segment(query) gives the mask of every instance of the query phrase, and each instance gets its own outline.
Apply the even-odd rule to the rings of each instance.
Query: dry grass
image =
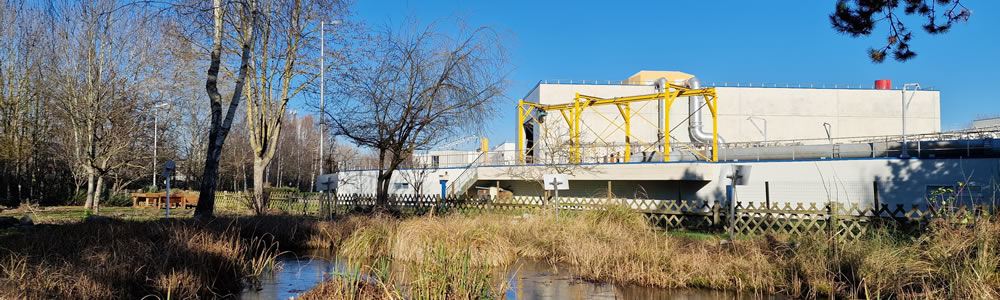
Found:
[[[131,221],[119,221],[79,223],[41,227],[32,231],[11,233],[0,238],[0,298],[8,299],[137,299],[145,297],[156,299],[233,298],[245,285],[257,283],[257,278],[272,268],[279,253],[277,238],[267,234],[252,235],[249,224],[229,219],[219,219],[212,223],[204,224],[193,220]]]
[[[338,275],[307,296],[327,299],[350,298],[472,298],[498,296],[505,285],[497,274],[520,257],[542,259],[565,266],[586,280],[661,288],[690,287],[740,291],[759,294],[781,294],[799,298],[838,297],[876,299],[1000,299],[1000,224],[984,219],[973,225],[940,221],[920,236],[903,235],[889,229],[875,231],[860,241],[839,241],[823,233],[799,237],[754,237],[723,244],[714,236],[695,238],[667,234],[650,228],[642,217],[623,207],[610,206],[606,209],[575,213],[556,219],[553,214],[518,216],[495,214],[400,218],[385,216],[351,216],[327,222],[302,217],[272,216],[245,218],[221,218],[207,223],[185,220],[52,225],[29,232],[15,232],[0,236],[0,298],[120,299],[153,298],[230,298],[272,267],[279,251],[301,248],[328,248],[366,263],[357,265],[372,276],[362,280],[359,274]]]
[[[830,295],[846,298],[901,298],[1000,299],[1000,246],[996,240],[1000,235],[1000,224],[984,221],[973,226],[942,223],[918,237],[900,234],[890,229],[876,230],[867,238],[856,241],[837,240],[822,232],[795,238],[769,236],[736,240],[732,243],[721,243],[718,238],[694,238],[664,234],[649,227],[641,215],[631,213],[627,208],[612,206],[605,210],[586,211],[574,216],[557,218],[550,214],[522,217],[493,214],[467,216],[417,217],[400,220],[382,217],[371,218],[355,217],[348,226],[357,229],[341,243],[340,254],[352,257],[387,257],[396,262],[424,263],[448,261],[452,264],[464,260],[473,268],[504,268],[520,256],[541,259],[567,266],[585,280],[663,288],[703,288],[740,291],[753,294],[781,294],[799,298],[818,298]]]

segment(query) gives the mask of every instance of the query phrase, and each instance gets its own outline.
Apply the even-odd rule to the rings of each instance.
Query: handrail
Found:
[[[483,157],[486,157],[487,152],[481,152],[479,156],[463,170],[463,172],[458,175],[447,188],[448,194],[453,195],[455,194],[455,185],[459,183],[464,187],[468,182],[461,182],[467,174],[477,174],[478,168],[482,161]]]

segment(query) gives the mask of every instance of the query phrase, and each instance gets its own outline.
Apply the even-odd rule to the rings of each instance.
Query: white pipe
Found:
[[[657,119],[659,143],[659,150],[662,154],[664,146],[670,143],[669,137],[669,133],[664,134],[665,128],[670,124],[664,124],[664,117],[666,112],[665,99],[662,98],[657,100],[657,113],[658,111]],[[661,77],[655,81],[654,86],[658,93],[663,93],[669,91],[669,84],[667,78]]]
[[[703,96],[693,96],[689,98],[689,135],[692,142],[710,145],[713,143],[713,134],[703,131],[702,124],[702,117],[700,111],[700,109],[704,102]],[[689,88],[693,89],[697,89],[701,88],[700,82],[696,77],[692,77],[687,80]],[[724,144],[726,142],[720,134],[718,140],[720,144]]]

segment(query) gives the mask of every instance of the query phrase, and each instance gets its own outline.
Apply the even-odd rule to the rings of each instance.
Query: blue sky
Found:
[[[912,82],[941,90],[941,120],[943,130],[961,128],[979,115],[1000,113],[998,90],[1000,83],[1000,1],[962,1],[974,12],[969,22],[956,25],[949,34],[932,36],[918,29],[922,19],[908,18],[909,26],[917,31],[911,46],[919,55],[912,61],[901,63],[888,59],[883,64],[871,64],[864,51],[870,46],[881,46],[885,36],[884,28],[878,28],[872,37],[853,38],[836,33],[829,25],[828,17],[836,0],[783,1],[454,1],[361,0],[354,8],[358,18],[373,26],[398,23],[411,16],[424,23],[440,18],[458,16],[471,25],[488,25],[508,34],[513,66],[509,96],[484,134],[493,144],[514,139],[514,103],[542,79],[622,80],[640,70],[675,70],[695,74],[705,82],[830,83],[871,85],[877,79],[891,79],[895,85]]]

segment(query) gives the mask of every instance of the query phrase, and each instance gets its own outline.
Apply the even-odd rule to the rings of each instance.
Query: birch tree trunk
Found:
[[[93,206],[94,195],[95,191],[95,175],[91,170],[87,170],[88,175],[87,176],[87,191],[86,198],[84,206],[85,210],[91,210]]]
[[[98,175],[94,192],[93,203],[92,210],[94,215],[99,214],[101,196],[104,185],[104,176]]]
[[[194,214],[197,218],[209,218],[214,214],[215,194],[218,182],[219,168],[223,146],[231,128],[235,113],[238,108],[243,91],[250,58],[255,36],[255,28],[258,19],[255,1],[247,1],[242,4],[243,17],[248,18],[244,23],[240,66],[233,93],[224,120],[223,115],[221,97],[218,87],[218,79],[221,63],[225,11],[222,0],[213,0],[213,7],[214,20],[213,29],[213,43],[211,55],[211,61],[208,71],[206,82],[206,91],[209,97],[211,109],[211,126],[206,154],[198,205]]]

